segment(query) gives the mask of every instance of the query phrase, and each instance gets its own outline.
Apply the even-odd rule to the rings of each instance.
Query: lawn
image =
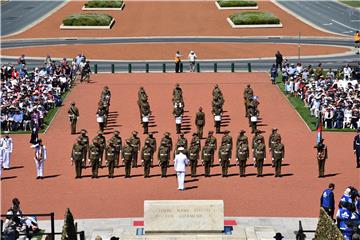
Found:
[[[339,1],[349,6],[357,8],[360,8],[360,0],[354,1],[341,0]]]
[[[267,12],[242,12],[233,14],[228,18],[236,25],[247,25],[266,24],[279,24],[280,20],[275,16],[271,13]]]
[[[309,110],[305,105],[303,101],[303,100],[298,97],[290,95],[285,93],[285,85],[282,81],[282,76],[280,73],[276,80],[276,83],[279,88],[298,113],[307,125],[312,131],[315,131],[317,126],[318,119],[315,117],[311,115]],[[353,132],[356,130],[350,128],[344,129],[331,129],[323,128],[324,131],[335,132]]]

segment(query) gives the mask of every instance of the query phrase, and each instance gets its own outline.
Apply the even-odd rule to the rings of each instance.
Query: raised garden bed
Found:
[[[89,11],[102,11],[115,10],[122,11],[125,5],[124,2],[120,0],[116,1],[98,0],[91,0],[93,1],[88,1],[82,8],[82,10]]]
[[[116,20],[111,16],[107,14],[91,13],[86,13],[84,14],[75,14],[68,16],[64,18],[63,23],[60,27],[60,29],[110,29]]]
[[[227,18],[227,20],[232,27],[235,28],[267,28],[282,27],[282,25],[280,22],[279,18],[278,18],[272,14],[267,12],[243,12],[241,13],[237,13],[233,14]]]
[[[214,2],[216,6],[219,10],[234,9],[238,9],[249,10],[258,9],[258,7],[257,2],[253,1],[232,0],[218,0]]]

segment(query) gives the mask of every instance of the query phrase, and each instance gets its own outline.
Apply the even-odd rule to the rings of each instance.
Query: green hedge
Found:
[[[123,4],[123,1],[121,0],[116,1],[98,0],[94,0],[92,1],[88,1],[85,5],[86,8],[121,8]]]
[[[249,1],[235,0],[218,0],[217,2],[220,6],[221,7],[253,7],[257,6],[257,2],[253,1]]]
[[[280,21],[277,17],[270,13],[266,12],[244,12],[240,13],[236,13],[231,15],[230,18],[232,22],[236,25],[247,25],[266,24],[278,24],[281,22]]]
[[[320,215],[317,227],[315,234],[315,240],[322,240],[326,239],[337,240],[343,240],[344,238],[341,233],[337,226],[335,225],[333,221],[328,215],[322,207],[320,210]]]
[[[75,14],[68,16],[64,18],[63,23],[66,26],[108,26],[112,20],[114,18],[113,17],[107,14],[91,13],[87,13],[83,14]]]

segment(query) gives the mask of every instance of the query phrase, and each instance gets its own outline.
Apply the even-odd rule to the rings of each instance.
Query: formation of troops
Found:
[[[170,132],[164,133],[157,148],[157,141],[152,132],[148,132],[148,125],[151,115],[151,111],[147,93],[143,87],[139,89],[137,102],[139,109],[140,122],[143,126],[144,132],[147,136],[142,147],[137,131],[133,131],[131,136],[123,143],[119,131],[115,130],[112,137],[106,142],[103,131],[106,125],[108,116],[111,96],[110,90],[106,86],[102,92],[98,106],[97,119],[99,126],[98,135],[93,138],[91,145],[86,130],[82,128],[81,133],[72,149],[71,158],[76,170],[76,178],[81,178],[83,169],[89,164],[92,170],[92,178],[98,178],[98,168],[108,167],[108,178],[113,178],[115,168],[124,167],[125,171],[125,178],[131,177],[131,168],[137,168],[141,164],[144,170],[144,178],[150,177],[150,170],[158,165],[161,170],[161,177],[167,177],[167,170],[170,166],[170,160],[174,158],[179,148],[185,148],[183,152],[189,158],[192,178],[197,176],[197,169],[201,164],[204,168],[204,177],[210,177],[212,169],[216,166],[221,166],[222,177],[227,177],[229,168],[232,162],[233,150],[235,150],[236,163],[239,167],[240,177],[246,177],[247,163],[251,154],[254,160],[253,164],[257,169],[257,176],[262,178],[264,162],[266,158],[266,149],[264,137],[256,127],[259,115],[258,100],[254,95],[249,84],[244,91],[244,98],[246,115],[249,119],[249,124],[254,135],[250,144],[245,131],[241,130],[236,140],[237,145],[233,146],[233,140],[229,131],[225,130],[219,145],[213,131],[209,131],[204,146],[200,146],[203,138],[203,129],[205,125],[205,115],[201,106],[196,114],[195,121],[197,131],[193,133],[190,141],[185,137],[185,133],[181,131],[181,126],[185,107],[182,88],[176,83],[172,96],[173,111],[178,137],[174,145]],[[268,145],[276,177],[281,177],[281,167],[285,152],[280,135],[274,127],[268,141]],[[220,133],[220,129],[223,112],[223,107],[225,102],[223,94],[219,86],[215,85],[212,94],[212,112],[214,119],[214,125],[216,133]],[[219,165],[214,163],[216,153]],[[155,156],[157,156],[157,163],[155,163]],[[256,116],[256,121],[252,118]]]

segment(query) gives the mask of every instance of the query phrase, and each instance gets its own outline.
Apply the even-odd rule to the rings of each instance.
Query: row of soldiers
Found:
[[[103,131],[107,124],[109,111],[110,106],[111,94],[110,90],[109,90],[108,86],[105,86],[102,91],[100,97],[96,114],[97,122],[98,122],[100,131]]]
[[[86,166],[87,156],[92,169],[92,178],[98,178],[98,170],[102,165],[104,154],[109,172],[109,178],[114,177],[114,169],[119,166],[121,156],[125,169],[125,177],[131,177],[131,168],[138,168],[138,155],[140,152],[141,158],[141,162],[144,169],[144,177],[150,177],[150,170],[154,165],[154,154],[157,148],[157,142],[152,133],[148,133],[144,146],[141,149],[141,142],[136,131],[133,132],[131,137],[127,139],[124,147],[118,130],[115,130],[114,134],[107,144],[102,132],[103,131],[99,131],[97,136],[92,140],[92,144],[89,145],[89,139],[86,134],[86,130],[82,130],[81,134],[73,146],[71,158],[75,164],[76,178],[80,178],[82,170]],[[190,145],[182,132],[179,136],[173,152],[173,142],[169,132],[166,132],[160,142],[157,155],[158,163],[161,169],[161,177],[167,177],[167,168],[170,167],[170,159],[175,157],[178,148],[183,147],[185,153],[190,160],[191,172],[192,177],[196,176],[198,164],[200,159],[205,171],[205,177],[210,177],[211,168],[214,166],[214,156],[217,149],[217,139],[213,136],[213,131],[209,131],[208,136],[205,141],[205,145],[201,148],[201,142],[197,132],[193,134]],[[281,177],[281,163],[284,157],[284,146],[281,142],[281,137],[274,128],[269,138],[269,145],[276,177]],[[231,159],[232,157],[233,141],[228,131],[225,131],[221,140],[221,144],[218,150],[218,157],[222,170],[222,176],[227,177]],[[245,177],[245,173],[246,163],[250,155],[248,139],[244,130],[241,130],[236,142],[236,162],[239,167],[240,173],[240,177]],[[259,178],[261,177],[264,159],[266,158],[266,154],[264,138],[257,130],[252,141],[253,155]]]

